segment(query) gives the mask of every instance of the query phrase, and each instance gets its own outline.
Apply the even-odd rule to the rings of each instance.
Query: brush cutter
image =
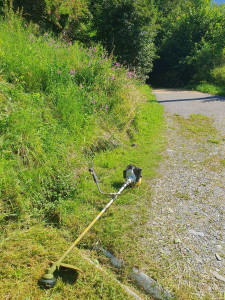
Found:
[[[74,242],[60,258],[56,262],[52,263],[51,267],[47,268],[46,272],[43,277],[39,279],[39,285],[46,289],[53,288],[56,282],[56,278],[54,276],[54,272],[62,268],[71,269],[79,272],[83,272],[75,267],[71,265],[62,263],[62,262],[66,257],[79,242],[86,234],[92,227],[107,209],[122,192],[126,187],[131,186],[139,186],[141,182],[141,171],[143,170],[132,165],[128,165],[126,169],[123,173],[123,177],[125,178],[125,182],[122,186],[117,193],[103,193],[99,185],[98,180],[95,173],[93,168],[89,169],[90,172],[101,194],[110,196],[112,198],[109,202],[97,216],[88,226],[78,237]]]

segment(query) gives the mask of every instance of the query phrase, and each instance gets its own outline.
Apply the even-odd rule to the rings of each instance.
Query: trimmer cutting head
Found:
[[[57,279],[53,276],[53,278],[51,279],[45,279],[44,276],[40,278],[38,282],[39,286],[45,289],[49,289],[54,287],[56,283]]]
[[[49,267],[46,271],[46,273],[40,278],[38,282],[39,286],[40,286],[45,289],[49,289],[54,287],[56,283],[57,279],[53,274],[53,273]],[[83,271],[72,265],[63,263],[60,263],[59,267],[58,265],[56,269],[59,273],[64,270],[71,270],[82,273],[83,275]],[[51,265],[55,264],[52,261]]]

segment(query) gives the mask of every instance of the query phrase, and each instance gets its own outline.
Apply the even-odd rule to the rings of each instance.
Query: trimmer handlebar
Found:
[[[89,171],[91,174],[94,180],[94,181],[96,184],[98,188],[100,193],[104,195],[111,196],[113,196],[117,194],[115,193],[106,193],[102,192],[102,191],[99,185],[97,177],[93,168],[90,168]]]
[[[142,169],[137,167],[133,165],[128,165],[126,169],[126,170],[123,171],[123,176],[126,181],[126,187],[130,185],[135,186],[139,186],[141,182],[141,177],[142,177],[141,173]],[[94,168],[90,168],[89,171],[91,174],[101,194],[110,196],[114,196],[119,194],[118,192],[116,193],[103,193],[99,185],[97,177],[95,173]]]

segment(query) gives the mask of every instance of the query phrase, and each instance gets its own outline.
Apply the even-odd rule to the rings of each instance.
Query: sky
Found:
[[[225,0],[214,0],[211,2],[214,2],[218,4],[220,4],[224,3],[225,5]]]

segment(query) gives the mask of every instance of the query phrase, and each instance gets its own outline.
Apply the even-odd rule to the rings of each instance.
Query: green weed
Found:
[[[66,232],[60,232],[54,228],[43,226],[36,224],[29,228],[20,228],[20,230],[12,231],[18,228],[19,224],[16,226],[12,224],[7,229],[2,237],[1,248],[2,256],[1,265],[2,271],[0,276],[1,280],[0,285],[0,292],[2,299],[10,298],[15,299],[68,299],[132,299],[121,287],[112,280],[113,276],[109,273],[108,277],[89,263],[84,258],[76,248],[73,254],[69,258],[69,263],[74,265],[81,269],[85,274],[78,274],[74,272],[66,272],[61,271],[58,275],[57,286],[51,290],[43,290],[37,285],[38,279],[42,276],[45,269],[49,264],[49,260],[57,260],[61,253],[66,250],[69,245]]]
[[[196,139],[196,140],[201,139],[205,139],[209,142],[218,144],[220,142],[221,138],[217,131],[215,126],[213,124],[213,119],[206,116],[197,114],[192,115],[186,119],[179,116],[175,116],[176,118],[179,122],[181,126],[181,129],[184,135],[189,136]]]
[[[224,86],[221,86],[211,83],[204,82],[199,84],[194,87],[192,87],[192,89],[205,93],[213,94],[216,95],[225,96],[225,91]]]

